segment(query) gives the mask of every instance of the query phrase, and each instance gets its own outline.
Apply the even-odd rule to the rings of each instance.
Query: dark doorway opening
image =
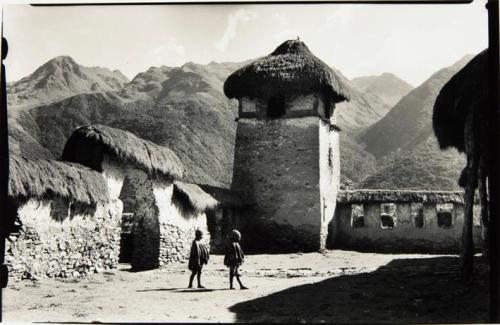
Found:
[[[123,213],[122,216],[121,231],[120,246],[119,263],[131,263],[133,248],[133,221],[134,213]]]
[[[285,103],[285,99],[283,95],[276,95],[270,97],[268,103],[267,113],[267,117],[272,118],[279,118],[285,115],[286,111]]]

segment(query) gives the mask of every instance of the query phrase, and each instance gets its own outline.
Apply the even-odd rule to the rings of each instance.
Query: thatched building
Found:
[[[131,265],[134,270],[152,269],[172,261],[186,260],[191,242],[196,228],[205,230],[206,240],[210,240],[205,211],[212,209],[217,205],[217,201],[200,189],[197,185],[175,182],[174,179],[183,178],[183,165],[179,158],[169,149],[139,138],[129,132],[101,125],[93,125],[76,129],[67,141],[62,156],[64,160],[80,163],[101,172],[107,183],[111,198],[118,199],[124,190],[132,191],[133,200],[132,205],[133,221],[131,242]],[[134,184],[132,189],[123,189],[125,177],[129,179],[129,184]]]
[[[335,125],[334,111],[335,103],[349,99],[348,89],[333,70],[312,54],[305,44],[298,40],[289,40],[280,45],[269,55],[256,60],[233,73],[227,79],[223,88],[227,97],[239,99],[239,109],[232,190],[243,194],[247,205],[241,219],[244,234],[243,239],[248,249],[258,251],[309,251],[324,248],[327,234],[327,226],[334,212],[339,181],[339,150],[338,129]]]
[[[9,202],[20,223],[20,231],[11,235],[6,251],[6,260],[11,269],[11,274],[24,277],[36,277],[40,276],[59,277],[77,276],[116,267],[118,262],[120,230],[119,226],[122,208],[120,201],[110,199],[108,188],[104,177],[99,173],[79,164],[39,159],[28,159],[11,153],[10,157]]]
[[[453,147],[466,154],[467,162],[459,179],[459,183],[465,190],[465,219],[462,240],[462,275],[467,279],[472,274],[473,266],[474,243],[473,236],[473,202],[475,190],[479,190],[481,210],[481,218],[483,222],[483,255],[487,256],[489,252],[489,225],[488,188],[487,184],[490,173],[498,167],[491,163],[492,142],[491,136],[494,132],[493,115],[496,119],[496,111],[492,114],[489,92],[495,93],[498,91],[487,78],[490,69],[489,64],[493,62],[498,62],[498,57],[493,58],[489,48],[477,55],[445,84],[438,95],[434,104],[433,117],[433,128],[441,149]]]
[[[411,253],[458,253],[461,247],[460,238],[464,220],[464,192],[408,191],[370,190],[354,190],[352,191],[340,191],[337,200],[337,208],[334,217],[329,225],[328,248],[355,249],[365,251]],[[474,242],[481,243],[481,221],[479,216],[474,219]],[[474,208],[479,210],[477,203]]]

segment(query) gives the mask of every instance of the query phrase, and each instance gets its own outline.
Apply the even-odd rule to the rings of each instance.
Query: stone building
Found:
[[[298,40],[290,40],[280,45],[269,55],[256,60],[231,74],[224,83],[224,91],[227,97],[239,99],[239,107],[232,190],[242,194],[247,205],[241,216],[241,226],[245,235],[242,240],[249,251],[314,251],[325,247],[328,224],[334,213],[339,182],[339,148],[338,129],[335,124],[334,111],[335,103],[347,100],[349,96],[347,88],[333,70],[312,54],[305,44]]]
[[[356,190],[352,191],[341,191],[338,196],[336,213],[329,226],[328,248],[352,249],[376,252],[419,253],[459,253],[461,246],[461,236],[464,220],[464,192],[406,191],[370,190]],[[473,232],[476,247],[481,247],[481,228],[480,213],[475,213]],[[476,204],[474,209],[478,210],[480,206]]]
[[[117,267],[120,241],[120,221],[122,209],[121,202],[110,197],[106,182],[103,176],[97,172],[78,164],[40,159],[30,159],[10,154],[9,203],[13,215],[17,215],[19,231],[11,235],[7,242],[6,261],[10,269],[10,274],[16,277],[33,278],[42,276],[55,277],[73,277]]]
[[[143,270],[155,268],[172,261],[186,260],[195,229],[205,230],[206,240],[210,240],[205,211],[216,208],[218,202],[194,184],[181,183],[173,180],[183,178],[183,165],[179,158],[169,149],[139,138],[129,132],[101,125],[93,125],[76,129],[67,141],[62,156],[64,160],[80,163],[100,172],[107,182],[111,199],[118,199],[123,190],[124,181],[127,176],[133,181],[128,184],[133,184],[133,214],[132,239],[130,259],[132,270]]]

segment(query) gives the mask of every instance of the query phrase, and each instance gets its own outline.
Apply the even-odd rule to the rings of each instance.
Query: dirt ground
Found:
[[[118,269],[77,279],[47,279],[16,281],[11,280],[3,293],[3,322],[128,322],[145,321],[232,322],[236,321],[315,322],[482,323],[488,320],[488,269],[481,257],[476,257],[474,277],[470,286],[461,285],[458,269],[459,261],[456,256],[372,254],[338,250],[324,253],[265,255],[251,255],[246,257],[242,280],[249,290],[228,290],[227,270],[223,265],[221,256],[212,256],[202,276],[202,281],[207,290],[186,289],[189,275],[186,264],[176,264],[156,270],[135,273],[129,271],[129,264],[121,264]]]

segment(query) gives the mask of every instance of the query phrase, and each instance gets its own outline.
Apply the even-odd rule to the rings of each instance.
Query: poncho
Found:
[[[191,247],[190,255],[189,259],[188,268],[190,270],[192,270],[200,268],[203,264],[207,264],[207,263],[209,259],[209,248],[204,244],[196,240],[194,240]]]
[[[244,258],[244,254],[240,245],[238,242],[233,242],[227,246],[224,259],[224,264],[229,267],[239,266],[239,265],[243,264]]]

